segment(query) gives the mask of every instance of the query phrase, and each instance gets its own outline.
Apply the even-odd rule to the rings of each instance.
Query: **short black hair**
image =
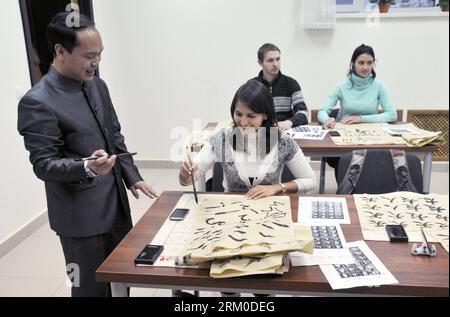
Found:
[[[275,45],[270,43],[265,43],[267,44],[263,44],[259,49],[257,54],[258,58],[259,61],[262,62],[264,61],[264,58],[267,52],[272,51],[277,51],[281,53],[280,49],[276,46]]]
[[[56,57],[55,45],[59,43],[71,54],[73,50],[77,43],[77,33],[85,30],[89,28],[95,28],[95,23],[87,16],[76,11],[71,12],[60,12],[55,15],[51,20],[47,27],[47,40],[50,52],[52,52],[53,56]],[[71,19],[74,14],[79,14],[79,22],[77,18],[76,23],[72,23]],[[69,26],[69,21],[71,22]]]

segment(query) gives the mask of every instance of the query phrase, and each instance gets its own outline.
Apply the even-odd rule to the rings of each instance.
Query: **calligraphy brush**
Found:
[[[195,184],[194,174],[192,170],[190,173],[193,189],[194,193],[194,197],[197,204],[198,204],[198,199],[197,192]],[[193,164],[189,153],[189,149],[187,147],[186,149],[187,157],[190,164],[192,167],[192,163]]]

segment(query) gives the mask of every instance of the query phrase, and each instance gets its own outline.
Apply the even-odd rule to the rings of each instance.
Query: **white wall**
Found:
[[[193,118],[201,118],[203,122],[228,119],[230,103],[236,89],[243,83],[257,74],[256,51],[264,42],[274,42],[282,51],[282,72],[299,80],[309,108],[319,108],[336,82],[344,78],[353,49],[361,43],[372,45],[379,61],[377,71],[379,78],[384,80],[398,108],[421,109],[448,108],[449,61],[448,18],[403,18],[383,19],[377,28],[366,28],[365,19],[339,20],[335,30],[304,30],[299,25],[299,0],[244,0],[93,0],[96,23],[103,36],[105,48],[101,68],[101,75],[108,83],[130,149],[139,152],[138,160],[168,160],[170,147],[176,141],[169,139],[170,130],[175,126],[192,127]]]
[[[0,147],[2,151],[0,158],[1,173],[0,190],[0,243],[34,218],[46,208],[45,195],[43,182],[39,181],[34,175],[31,164],[28,159],[28,153],[24,148],[22,137],[17,133],[17,117],[18,91],[27,91],[30,87],[30,83],[19,6],[17,0],[2,1],[2,8],[0,12],[0,43],[2,43],[0,51],[0,60],[2,72],[0,79]]]

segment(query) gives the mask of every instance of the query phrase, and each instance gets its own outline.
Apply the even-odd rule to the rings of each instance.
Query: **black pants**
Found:
[[[95,278],[95,272],[98,268],[129,231],[132,227],[131,219],[123,216],[118,216],[115,224],[111,231],[104,234],[93,236],[80,238],[63,236],[59,235],[65,258],[67,273],[69,278],[73,284],[71,291],[73,297],[111,297],[111,291],[109,283],[97,282]],[[80,285],[74,285],[77,284],[78,280]]]

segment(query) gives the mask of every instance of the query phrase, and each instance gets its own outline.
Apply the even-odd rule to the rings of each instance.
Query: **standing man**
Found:
[[[280,70],[280,49],[276,46],[266,42],[258,51],[258,64],[263,68],[256,79],[261,82],[269,89],[273,96],[278,123],[280,130],[284,131],[296,126],[308,124],[308,112],[300,86],[295,79],[282,74]]]
[[[66,12],[55,14],[47,28],[48,44],[55,57],[48,73],[19,101],[18,114],[18,130],[24,138],[25,147],[30,153],[30,158],[35,174],[45,182],[46,193],[50,225],[60,238],[67,266],[67,274],[73,279],[72,296],[110,296],[110,286],[106,283],[98,283],[95,278],[95,271],[132,227],[130,211],[125,185],[130,189],[135,197],[139,198],[138,189],[151,198],[157,197],[154,190],[144,182],[130,155],[116,157],[116,154],[128,153],[106,84],[94,74],[99,64],[103,48],[102,39],[93,22],[87,17],[80,14],[78,23],[72,27],[71,16],[79,12]],[[81,161],[78,159],[93,156],[97,159]]]

